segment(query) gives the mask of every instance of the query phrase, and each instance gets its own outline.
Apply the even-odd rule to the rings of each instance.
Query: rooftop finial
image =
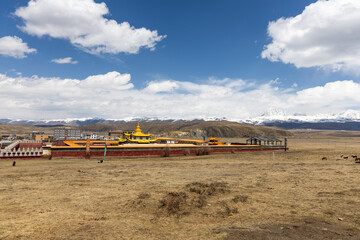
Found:
[[[139,123],[138,122],[137,129],[136,127],[135,133],[142,133],[142,131],[141,131]]]

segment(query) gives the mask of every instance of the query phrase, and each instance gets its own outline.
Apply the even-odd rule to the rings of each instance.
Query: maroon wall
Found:
[[[108,149],[107,153],[107,157],[125,157],[148,156],[168,156],[191,155],[202,155],[214,153],[226,153],[245,152],[268,151],[284,151],[284,148],[266,148],[262,147],[252,148],[208,148],[200,148],[184,148],[180,149],[162,148],[138,148],[130,149],[132,148],[124,149]],[[58,157],[88,158],[94,157],[98,158],[102,158],[104,155],[104,149],[91,149],[90,153],[87,155],[85,149],[69,149],[65,148],[63,149],[52,149],[51,156],[55,158]]]
[[[46,143],[41,143],[43,142],[37,143],[28,143],[23,142],[19,143],[19,148],[39,148],[46,145]]]

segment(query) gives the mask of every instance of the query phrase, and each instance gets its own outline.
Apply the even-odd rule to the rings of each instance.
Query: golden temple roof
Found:
[[[143,137],[149,137],[153,134],[148,133],[148,134],[143,133],[141,129],[140,130],[139,122],[135,130],[135,131],[129,134],[125,134],[127,133],[124,134],[130,136]]]

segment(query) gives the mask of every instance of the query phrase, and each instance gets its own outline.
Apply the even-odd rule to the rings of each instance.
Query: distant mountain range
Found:
[[[310,129],[333,130],[349,130],[360,131],[360,111],[349,110],[341,113],[333,114],[320,114],[314,115],[294,114],[290,115],[281,110],[276,109],[272,109],[260,116],[243,121],[242,122],[256,125],[277,126],[286,129]]]
[[[0,119],[0,123],[7,124],[28,124],[41,127],[67,126],[81,126],[99,123],[115,124],[131,122],[181,122],[196,121],[219,121],[226,120],[226,118],[209,118],[203,119],[203,118],[187,120],[181,119],[156,118],[141,117],[134,117],[136,118],[116,119],[111,119],[91,118],[69,119],[44,120],[30,120],[8,119]]]
[[[312,115],[298,114],[294,114],[290,115],[281,110],[277,109],[271,109],[260,116],[246,120],[244,121],[253,124],[260,124],[260,125],[269,123],[280,122],[304,123],[310,123],[333,122],[344,123],[347,122],[360,122],[360,111],[349,110],[341,113],[333,114],[320,114]]]
[[[286,129],[311,129],[344,130],[353,130],[360,131],[360,111],[349,110],[338,114],[319,114],[315,115],[293,114],[286,114],[283,110],[275,109],[270,109],[269,111],[259,116],[253,118],[234,120],[223,118],[212,117],[187,120],[181,119],[156,118],[141,117],[122,119],[109,119],[93,118],[71,119],[43,120],[24,120],[4,119],[0,119],[0,123],[15,124],[28,124],[41,127],[68,126],[80,126],[98,123],[116,124],[130,122],[153,122],[157,121],[170,122],[206,121],[218,121],[227,120],[254,125],[277,126]]]

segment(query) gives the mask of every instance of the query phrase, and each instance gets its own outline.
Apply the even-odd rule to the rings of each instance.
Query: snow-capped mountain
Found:
[[[174,122],[197,121],[220,121],[224,120],[233,121],[249,124],[258,125],[273,125],[289,129],[296,128],[330,129],[356,130],[360,130],[360,111],[350,110],[341,113],[309,115],[296,113],[294,114],[287,114],[284,110],[272,108],[259,116],[245,119],[230,119],[215,117],[202,117],[194,119],[174,119],[163,117],[164,118],[152,117],[138,117],[119,119],[86,118],[70,119],[38,120],[27,120],[5,119],[0,119],[0,123],[17,124],[29,124],[39,126],[78,126],[99,123],[109,123],[107,124],[130,122],[144,122],[159,121]]]
[[[314,115],[296,114],[288,114],[282,110],[274,110],[272,109],[257,117],[247,119],[244,122],[252,124],[261,125],[277,122],[292,122],[303,123],[308,122],[312,123],[331,122],[360,122],[360,111],[348,110],[344,112],[340,113],[332,114],[318,114]]]
[[[107,123],[112,124],[116,123],[133,122],[147,122],[156,121],[173,122],[196,121],[218,121],[227,120],[226,118],[212,117],[203,117],[191,119],[175,119],[163,117],[164,118],[154,117],[129,117],[131,118],[117,119],[113,119],[91,118],[70,118],[64,119],[42,120],[33,120],[11,119],[0,119],[0,123],[13,124],[27,124],[46,127],[47,126],[79,126],[92,124],[99,123]]]

